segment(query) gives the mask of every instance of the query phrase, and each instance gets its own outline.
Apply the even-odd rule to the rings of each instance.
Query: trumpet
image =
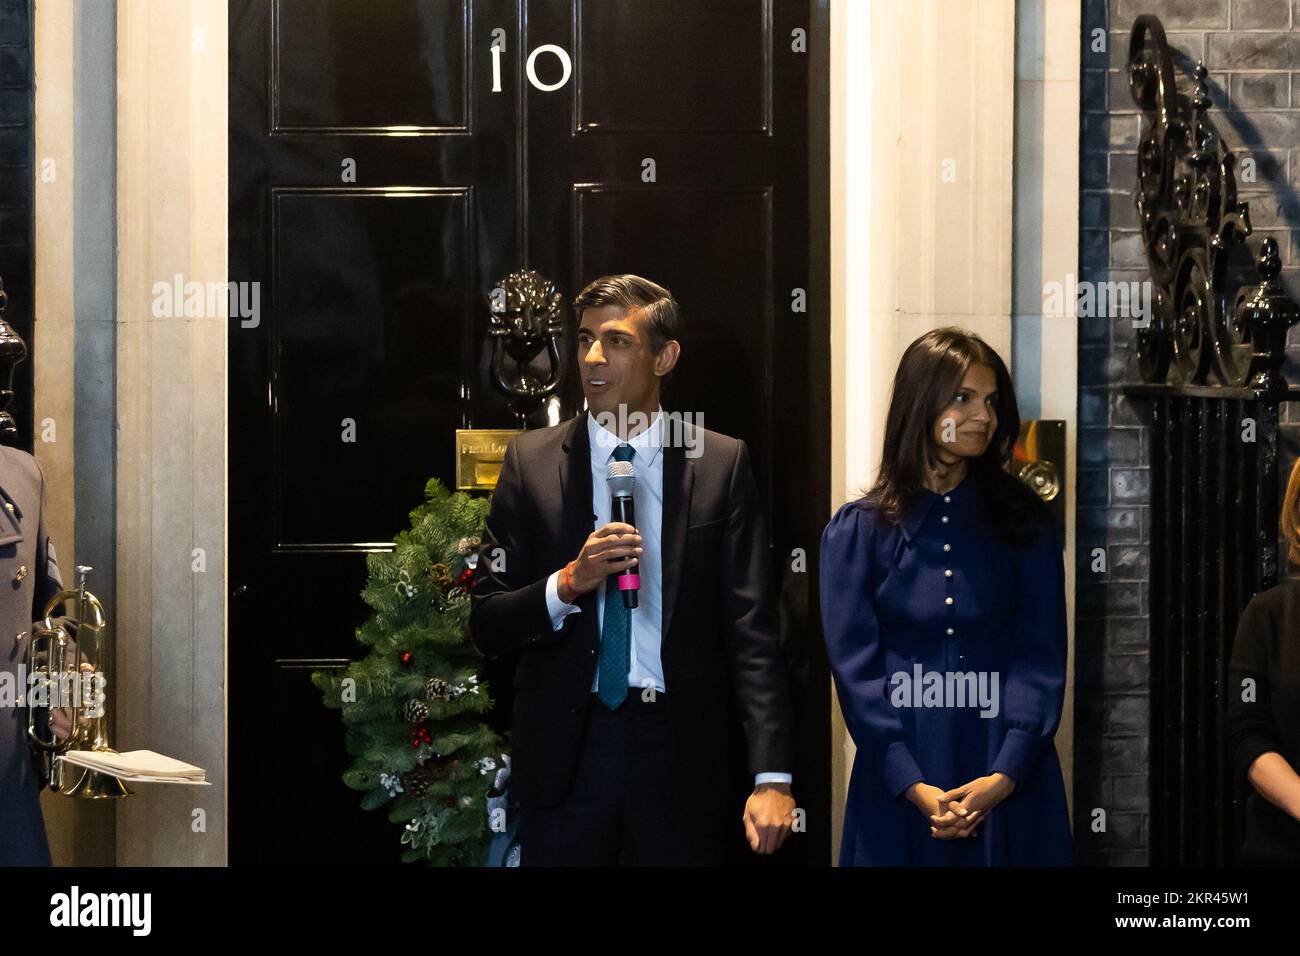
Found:
[[[39,626],[35,628],[27,650],[28,674],[37,676],[34,685],[43,685],[47,701],[41,707],[28,700],[28,742],[50,766],[50,788],[54,793],[84,799],[108,799],[129,796],[131,792],[119,778],[53,758],[75,751],[115,752],[109,742],[107,698],[109,654],[106,617],[101,602],[85,587],[89,566],[79,565],[77,587],[60,590],[47,602]],[[72,726],[67,734],[60,736],[49,719],[56,707],[66,703],[71,695]],[[55,621],[55,611],[66,604],[73,612]],[[44,710],[47,724],[42,728],[38,719],[39,713]],[[94,689],[88,701],[84,692],[88,683]],[[83,674],[83,665],[89,665],[93,673]]]

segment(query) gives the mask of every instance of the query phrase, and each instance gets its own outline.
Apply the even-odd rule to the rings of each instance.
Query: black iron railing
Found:
[[[1225,723],[1229,659],[1239,617],[1250,597],[1278,580],[1279,422],[1281,403],[1300,400],[1300,390],[1288,388],[1281,374],[1287,330],[1300,313],[1277,279],[1282,265],[1275,240],[1264,240],[1257,259],[1258,284],[1231,285],[1229,262],[1251,231],[1247,204],[1237,201],[1233,157],[1210,123],[1206,69],[1197,63],[1190,94],[1179,93],[1163,29],[1157,17],[1141,16],[1133,26],[1128,67],[1131,90],[1144,115],[1135,201],[1151,274],[1151,311],[1137,322],[1138,369],[1144,382],[1124,387],[1124,394],[1141,399],[1150,416],[1150,844],[1152,865],[1221,865],[1233,862],[1239,842],[1239,784],[1231,774]]]

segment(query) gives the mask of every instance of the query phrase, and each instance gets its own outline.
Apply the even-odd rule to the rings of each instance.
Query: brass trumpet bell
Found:
[[[52,770],[51,790],[64,796],[94,800],[122,798],[133,793],[121,779],[100,771],[69,764],[65,761],[57,760]]]

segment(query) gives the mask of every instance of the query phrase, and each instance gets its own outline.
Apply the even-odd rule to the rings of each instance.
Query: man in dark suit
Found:
[[[525,432],[510,443],[494,495],[478,566],[470,623],[474,643],[490,657],[519,650],[512,728],[512,788],[521,806],[521,865],[710,865],[722,863],[729,829],[742,825],[754,852],[773,853],[789,834],[793,820],[789,693],[770,596],[766,529],[745,442],[683,422],[660,408],[660,385],[680,356],[678,305],[666,289],[635,275],[596,279],[577,298],[577,354],[588,411],[556,427]],[[755,787],[743,808],[728,805],[728,720],[733,703],[741,718]],[[635,471],[635,526],[612,521],[606,471],[610,461],[630,461]],[[638,607],[625,609],[615,579],[630,567],[640,575]]]

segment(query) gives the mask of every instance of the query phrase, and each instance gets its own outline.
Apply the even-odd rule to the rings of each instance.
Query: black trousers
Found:
[[[590,697],[577,766],[569,792],[560,804],[550,807],[520,806],[520,866],[709,866],[723,863],[722,827],[711,794],[703,801],[696,799],[699,781],[682,780],[674,767],[668,694],[657,693],[653,701],[643,700],[641,689],[632,688],[619,708],[611,712],[594,694]]]

